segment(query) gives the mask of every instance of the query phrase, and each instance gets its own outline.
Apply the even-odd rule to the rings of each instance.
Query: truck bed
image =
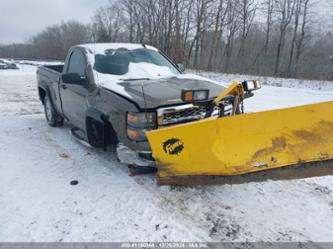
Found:
[[[60,65],[62,64],[58,65],[45,65],[42,67],[47,68],[51,70],[55,71],[59,73],[62,73],[63,71],[64,65]]]
[[[52,99],[54,107],[58,112],[58,113],[62,113],[60,98],[59,94],[59,86],[61,75],[63,71],[64,65],[62,64],[57,64],[55,65],[45,65],[38,67],[37,72],[37,74],[38,88],[43,90],[40,90],[48,93]],[[40,91],[40,98],[42,98],[43,94],[42,95]]]
[[[39,80],[38,84],[47,84],[58,83],[63,70],[64,66],[63,64],[58,64],[56,65],[45,65],[38,67],[37,74]]]

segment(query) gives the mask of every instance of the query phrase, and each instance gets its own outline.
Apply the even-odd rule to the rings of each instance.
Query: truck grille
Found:
[[[165,126],[173,124],[182,123],[188,122],[205,118],[207,111],[208,107],[207,105],[195,106],[193,104],[189,104],[187,105],[178,106],[176,107],[162,108],[158,110],[158,125],[161,126]]]

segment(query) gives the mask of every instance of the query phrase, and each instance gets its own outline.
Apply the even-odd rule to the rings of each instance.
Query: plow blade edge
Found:
[[[333,159],[333,102],[321,103],[284,109],[219,118],[212,118],[148,132],[147,136],[158,168],[158,177],[192,176],[219,175],[226,176],[239,175],[286,166]]]

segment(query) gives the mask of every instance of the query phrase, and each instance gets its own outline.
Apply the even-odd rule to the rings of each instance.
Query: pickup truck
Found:
[[[74,46],[70,49],[64,64],[40,66],[37,71],[39,97],[44,106],[46,121],[52,127],[62,126],[65,119],[73,126],[72,135],[94,147],[101,147],[105,149],[107,145],[116,145],[118,158],[121,162],[130,166],[132,170],[140,171],[154,170],[155,165],[149,144],[145,135],[146,131],[201,119],[213,114],[217,110],[210,110],[213,100],[225,89],[222,85],[208,79],[192,74],[185,74],[183,65],[177,65],[156,48],[143,44],[107,43],[103,44],[87,44]],[[227,115],[233,108],[223,110],[223,115]],[[250,89],[245,97],[252,96]]]

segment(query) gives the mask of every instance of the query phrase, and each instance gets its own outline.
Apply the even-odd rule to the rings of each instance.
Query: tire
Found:
[[[131,174],[136,175],[154,174],[157,172],[157,168],[151,167],[145,167],[130,165],[128,165],[129,171]]]
[[[46,120],[49,126],[54,127],[60,127],[62,126],[64,122],[64,118],[58,114],[56,110],[55,110],[48,94],[46,94],[44,98],[43,105],[44,103],[44,111]]]
[[[104,145],[104,125],[101,123],[91,118],[88,118],[87,121],[87,131],[88,143],[93,147],[98,148],[102,148]]]
[[[98,121],[93,118],[89,117],[87,117],[86,121],[87,135],[88,143],[93,147],[98,148],[102,148],[106,149],[107,144],[108,145],[117,145],[119,142],[117,135],[111,124],[107,121],[101,121],[103,122]]]

